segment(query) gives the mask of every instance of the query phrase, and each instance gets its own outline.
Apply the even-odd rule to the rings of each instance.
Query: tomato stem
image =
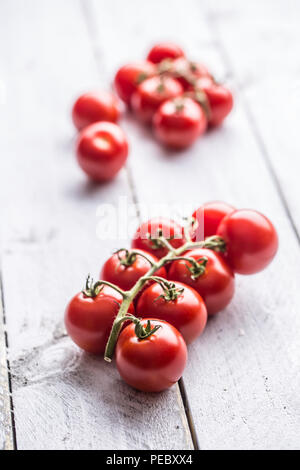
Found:
[[[88,275],[85,289],[82,291],[85,296],[90,297],[96,297],[99,293],[104,285],[106,285],[112,288],[122,295],[124,299],[127,296],[126,292],[117,286],[107,281],[100,280],[95,283],[93,283],[93,279],[90,278],[90,275]]]
[[[153,261],[146,255],[138,251],[134,250],[129,250],[125,248],[122,248],[117,250],[114,254],[117,254],[119,260],[121,265],[128,267],[132,265],[135,261],[137,256],[140,256],[147,260],[151,266],[153,265]],[[125,256],[123,257],[122,258],[120,254],[121,252],[125,252]]]

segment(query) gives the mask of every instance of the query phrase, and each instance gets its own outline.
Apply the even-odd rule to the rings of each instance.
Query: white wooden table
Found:
[[[0,4],[0,80],[1,84],[0,169],[2,309],[0,315],[0,449],[47,449],[300,449],[300,296],[299,289],[300,267],[299,126],[300,104],[300,2],[289,0],[241,2],[237,0],[214,1],[178,0],[151,1],[93,0],[2,0]],[[138,203],[165,201],[171,203],[185,202],[196,206],[207,200],[222,199],[239,207],[257,208],[268,215],[278,227],[281,245],[277,258],[270,268],[257,276],[237,277],[237,293],[229,308],[210,322],[204,335],[189,349],[189,362],[181,383],[163,394],[146,395],[133,391],[121,381],[114,367],[80,352],[64,334],[63,313],[67,300],[81,288],[85,274],[98,273],[102,262],[122,243],[115,240],[100,242],[96,235],[96,207],[106,202],[117,204],[122,195]],[[152,43],[162,39],[171,39],[182,45],[191,56],[204,62],[235,91],[235,110],[222,128],[203,137],[189,150],[173,158],[129,117],[121,123],[130,138],[131,150],[128,166],[113,183],[98,187],[89,185],[74,161],[73,143],[75,135],[69,114],[73,99],[82,91],[101,86],[108,88],[115,71],[123,63],[143,57]]]

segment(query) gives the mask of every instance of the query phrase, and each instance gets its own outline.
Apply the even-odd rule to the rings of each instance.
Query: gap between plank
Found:
[[[299,244],[300,244],[300,235],[297,228],[288,205],[288,203],[278,177],[274,168],[263,138],[255,122],[253,113],[249,104],[242,90],[238,78],[236,81],[238,89],[242,98],[245,114],[247,118],[254,137],[272,180],[274,185],[276,188],[284,210]],[[206,20],[214,37],[216,38],[214,42],[216,47],[219,51],[225,66],[227,75],[233,78],[235,76],[232,62],[226,49],[221,42],[218,27],[214,19],[214,13],[206,7],[204,10]]]
[[[11,378],[10,363],[8,358],[6,354],[7,377],[8,383],[9,400],[10,418],[10,425],[12,437],[12,442],[13,448],[9,450],[17,450],[17,443],[16,430],[14,414],[14,409],[12,393],[12,383]],[[7,352],[9,348],[8,336],[6,328],[6,316],[5,311],[4,294],[2,278],[2,274],[0,272],[0,311],[2,315],[1,321],[3,322],[4,336],[5,346]]]
[[[192,443],[195,450],[200,450],[195,428],[184,385],[182,377],[177,384],[181,398],[182,403]],[[97,46],[96,37],[96,29],[90,9],[90,5],[83,0],[81,0],[81,5],[84,17],[85,18],[93,52],[97,67],[99,72],[99,61],[101,57],[101,54]],[[141,223],[141,215],[139,209],[139,204],[138,200],[137,193],[131,168],[127,162],[125,167],[127,179],[133,202],[135,206],[137,218]]]

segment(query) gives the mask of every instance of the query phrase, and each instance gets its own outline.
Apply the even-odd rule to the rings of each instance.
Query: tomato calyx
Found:
[[[92,279],[89,273],[86,280],[85,288],[81,291],[85,297],[94,298],[101,292],[104,286],[105,285],[106,285],[117,291],[124,299],[127,295],[126,292],[121,289],[117,286],[107,281],[105,281],[101,280],[94,283],[93,277]]]
[[[145,80],[150,77],[149,76],[149,75],[145,73],[140,73],[137,78],[136,80],[136,84],[139,85]]]
[[[146,235],[147,239],[151,242],[151,248],[155,250],[161,249],[162,247],[166,247],[168,250],[173,251],[173,247],[172,246],[169,242],[175,238],[174,236],[170,236],[169,238],[165,238],[163,235],[163,230],[158,228],[157,232],[157,236],[156,237],[150,236],[152,235],[148,232]]]
[[[126,268],[132,266],[136,260],[137,256],[141,256],[142,257],[149,262],[150,265],[153,266],[153,261],[144,254],[134,250],[130,250],[123,248],[120,249],[113,253],[117,254],[120,264]],[[124,251],[124,255],[123,257],[119,254]]]
[[[127,315],[120,319],[119,324],[121,325],[124,321],[128,321],[128,320],[135,324],[135,333],[138,339],[140,340],[144,340],[148,338],[152,335],[160,328],[161,328],[161,325],[157,325],[152,328],[150,320],[147,321],[147,324],[145,328],[143,325],[141,319],[138,318],[133,315]]]
[[[165,58],[167,59],[163,59],[158,65],[157,70],[158,68],[158,73],[161,75],[168,73],[170,73],[172,65],[173,60],[169,58]]]
[[[158,84],[156,91],[157,89],[157,93],[162,94],[165,90],[165,86],[164,81],[162,76],[161,75],[160,80],[159,86]]]
[[[161,325],[157,325],[152,328],[150,320],[147,321],[147,323],[146,327],[143,326],[140,320],[138,320],[135,324],[135,333],[137,337],[141,340],[143,340],[150,337],[152,335],[160,328],[161,328]]]
[[[191,278],[194,280],[203,275],[205,272],[208,259],[206,256],[200,257],[200,258],[196,260],[193,258],[182,256],[178,256],[180,257],[176,257],[172,258],[172,261],[180,260],[184,260],[188,262],[189,263],[185,263],[185,265],[191,274]]]
[[[92,279],[89,273],[86,279],[86,280],[85,288],[82,291],[82,292],[86,297],[95,298],[100,292],[103,288],[103,285],[98,282],[94,283],[93,277]]]
[[[223,253],[226,252],[227,246],[225,240],[221,237],[217,235],[212,235],[214,236],[207,237],[204,241],[203,245],[201,246],[204,248],[210,249],[214,251]]]
[[[165,300],[167,302],[174,301],[184,292],[184,288],[180,288],[176,286],[176,284],[158,276],[151,276],[147,277],[148,280],[152,280],[159,284],[163,290],[163,293],[156,298],[155,301],[159,300],[161,298]]]

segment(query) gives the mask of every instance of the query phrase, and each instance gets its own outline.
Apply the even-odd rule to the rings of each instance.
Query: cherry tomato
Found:
[[[119,310],[119,307],[122,301],[122,296],[115,290],[108,286],[104,286],[100,292],[94,297],[90,297],[81,292],[74,296],[68,305],[65,312],[65,325],[68,333],[71,338],[81,349],[94,354],[103,354],[112,326],[114,320]],[[128,311],[133,314],[134,310],[132,303]]]
[[[270,220],[259,212],[252,210],[242,209],[244,210],[237,210],[225,217],[221,222],[216,233],[223,238],[227,245],[227,250],[225,256],[227,262],[235,272],[242,274],[254,274],[264,269],[273,260],[278,248],[278,238],[276,230]]]
[[[183,89],[178,81],[170,77],[162,77],[156,76],[145,80],[141,83],[133,94],[131,100],[131,106],[137,116],[144,122],[151,122],[153,115],[160,105],[165,101],[180,95],[183,93]]]
[[[213,202],[208,202],[199,207],[193,214],[195,221],[192,232],[192,237],[193,241],[201,241],[208,237],[217,234],[217,229],[222,219],[227,215],[234,211],[235,209],[234,207],[224,202],[218,201],[211,201]]]
[[[203,331],[205,327],[207,319],[207,312],[205,304],[201,296],[195,290],[188,286],[178,282],[171,283],[172,289],[170,294],[160,283],[155,283],[146,289],[140,297],[136,309],[138,317],[144,318],[151,317],[167,321],[179,330],[187,344],[195,340]]]
[[[146,274],[151,267],[151,263],[145,258],[147,258],[153,263],[155,263],[159,260],[154,255],[142,250],[134,250],[141,254],[132,254],[124,250],[121,252],[113,255],[105,262],[100,275],[100,279],[102,279],[112,283],[124,290],[130,290],[138,280],[138,279]],[[166,271],[164,267],[155,272],[155,276],[166,277]]]
[[[212,315],[220,311],[226,307],[232,299],[234,292],[234,275],[222,256],[215,252],[208,249],[199,248],[188,251],[183,255],[186,257],[190,257],[196,260],[206,257],[207,261],[205,268],[205,272],[196,277],[190,269],[193,265],[189,261],[181,260],[172,262],[168,274],[168,278],[174,281],[178,281],[193,287],[201,296],[206,304],[208,315]]]
[[[183,57],[177,59],[166,65],[168,69],[168,73],[175,77],[181,84],[185,90],[190,89],[190,88],[194,81],[201,77],[211,77],[211,76],[208,70],[203,64],[192,62]]]
[[[209,104],[210,110],[209,125],[214,126],[219,126],[233,108],[233,97],[231,93],[228,89],[223,86],[216,83],[210,78],[200,78],[196,84],[196,88],[199,88],[204,91],[207,97]]]
[[[147,61],[130,64],[125,65],[119,69],[115,77],[114,83],[117,92],[119,96],[126,104],[130,104],[131,97],[133,93],[136,89],[139,84],[145,79],[154,76],[156,72],[156,68],[151,62]]]
[[[119,119],[120,113],[119,104],[117,98],[112,93],[104,91],[99,91],[95,92],[91,92],[81,95],[76,101],[72,110],[72,118],[75,126],[79,131],[88,125],[98,121],[106,121],[115,122]]]
[[[161,326],[156,332],[147,338],[143,339],[139,339],[135,333],[135,326],[133,323],[127,326],[121,333],[118,340],[116,348],[116,365],[121,376],[127,384],[139,390],[146,392],[158,392],[167,389],[177,382],[182,375],[187,359],[187,348],[184,339],[177,329],[168,323],[161,320],[150,319],[151,327]],[[140,321],[146,329],[148,319]]]
[[[92,124],[82,130],[79,136],[77,144],[77,159],[80,166],[87,175],[92,179],[96,181],[105,181],[114,178],[125,163],[128,155],[128,144],[126,136],[120,127],[113,123],[103,121]]]
[[[153,218],[141,224],[134,236],[132,242],[132,248],[145,250],[158,258],[161,258],[167,254],[168,250],[157,239],[159,232],[167,239],[174,248],[178,248],[185,243],[184,232],[183,227],[174,221],[173,220],[161,217]]]
[[[168,58],[169,59],[175,59],[179,57],[183,57],[184,53],[182,49],[177,45],[173,43],[169,42],[164,42],[166,43],[160,43],[153,46],[149,53],[147,57],[147,60],[151,62],[156,64],[161,62],[163,60]]]
[[[207,120],[203,110],[193,99],[186,97],[180,97],[164,102],[158,109],[153,118],[154,130],[156,136],[163,144],[176,148],[184,148],[190,146],[199,136],[205,132],[207,125]]]

